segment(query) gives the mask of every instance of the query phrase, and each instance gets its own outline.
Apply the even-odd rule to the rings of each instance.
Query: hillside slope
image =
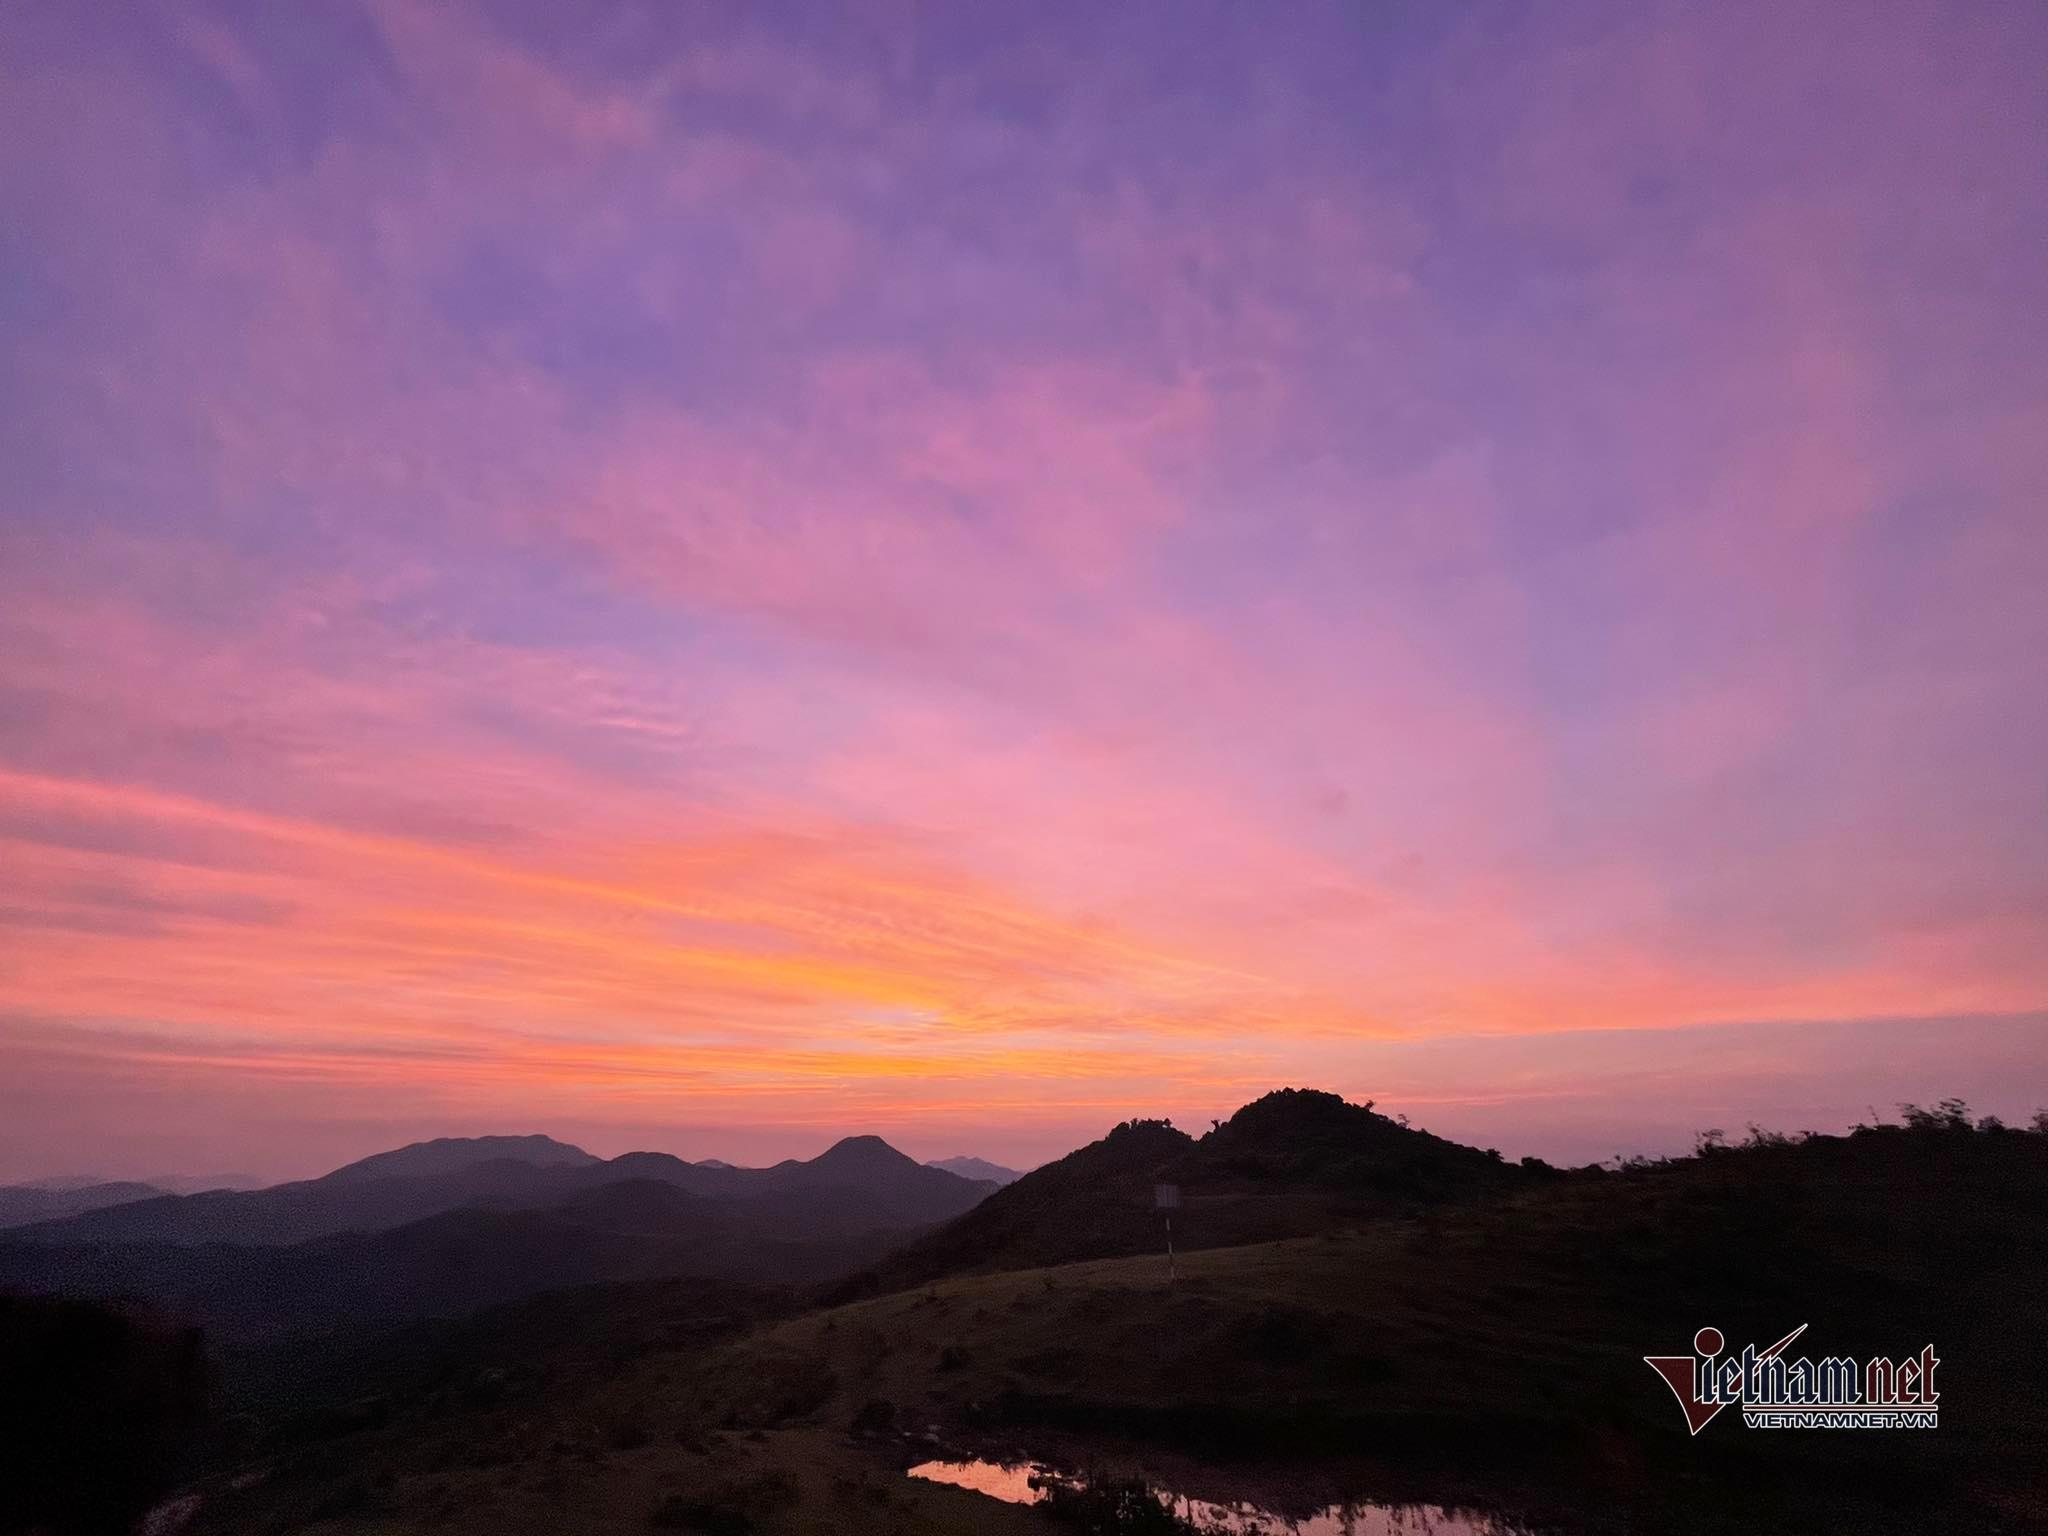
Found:
[[[1157,1184],[1176,1185],[1181,1203],[1172,1216],[1176,1244],[1183,1249],[1233,1245],[1325,1231],[1352,1222],[1525,1186],[1537,1175],[1484,1152],[1435,1137],[1329,1093],[1289,1089],[1265,1095],[1197,1141],[1163,1121],[1127,1121],[1100,1140],[1025,1175],[881,1266],[861,1282],[870,1289],[895,1289],[943,1276],[1164,1250],[1164,1222],[1153,1201]]]
[[[225,1338],[251,1338],[451,1316],[549,1290],[600,1282],[676,1277],[716,1278],[770,1286],[820,1282],[872,1261],[916,1231],[865,1219],[861,1207],[832,1195],[826,1215],[788,1205],[806,1192],[774,1192],[752,1199],[713,1200],[649,1180],[621,1180],[576,1192],[555,1206],[532,1210],[454,1209],[379,1232],[330,1235],[291,1245],[164,1244],[0,1244],[0,1287],[73,1296],[139,1298]]]

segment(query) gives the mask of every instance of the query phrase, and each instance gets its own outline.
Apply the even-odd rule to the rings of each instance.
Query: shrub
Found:
[[[1934,1108],[1926,1108],[1911,1102],[1901,1102],[1898,1106],[1902,1119],[1909,1130],[1920,1132],[1951,1131],[1966,1131],[1973,1128],[1966,1102],[1956,1098],[1941,1100]]]
[[[1090,1481],[1083,1483],[1054,1482],[1048,1485],[1044,1507],[1054,1519],[1095,1536],[1198,1536],[1198,1529],[1174,1513],[1150,1487],[1137,1480]]]

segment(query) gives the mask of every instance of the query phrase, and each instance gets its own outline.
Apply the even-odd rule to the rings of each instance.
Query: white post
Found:
[[[1174,1252],[1171,1227],[1171,1211],[1180,1205],[1180,1193],[1178,1185],[1161,1183],[1154,1186],[1154,1207],[1160,1210],[1164,1219],[1169,1266],[1169,1284],[1177,1281],[1177,1264]]]

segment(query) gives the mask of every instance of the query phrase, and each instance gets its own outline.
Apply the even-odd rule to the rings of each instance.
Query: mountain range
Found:
[[[57,1176],[0,1187],[0,1230],[59,1218],[105,1207],[167,1195],[262,1187],[262,1181],[247,1175],[198,1176],[165,1174],[139,1179],[111,1180],[94,1176]]]
[[[160,1185],[131,1181],[86,1181],[54,1180],[36,1184],[0,1186],[0,1228],[12,1228],[27,1224],[53,1220],[109,1206],[154,1198],[167,1193]]]
[[[546,1136],[486,1136],[421,1142],[345,1165],[321,1177],[250,1191],[213,1191],[183,1196],[155,1193],[20,1226],[8,1234],[11,1242],[57,1244],[286,1244],[347,1232],[376,1232],[468,1205],[510,1210],[550,1207],[586,1190],[625,1179],[653,1181],[711,1199],[787,1198],[795,1191],[834,1190],[837,1221],[866,1229],[917,1227],[957,1216],[994,1187],[919,1164],[873,1136],[848,1137],[812,1160],[786,1160],[766,1169],[692,1162],[660,1152],[630,1152],[608,1161]]]
[[[1204,1500],[1300,1485],[1303,1517],[1352,1495],[1502,1511],[1502,1530],[2021,1530],[2042,1501],[2038,1383],[2048,1358],[2037,1307],[2048,1262],[2036,1213],[2048,1195],[2048,1135],[1945,1114],[1836,1137],[1766,1135],[1676,1159],[1564,1170],[1455,1143],[1331,1094],[1285,1089],[1194,1135],[1140,1118],[1000,1189],[919,1164],[874,1137],[850,1137],[815,1159],[742,1170],[640,1152],[609,1160],[543,1137],[417,1143],[263,1195],[109,1207],[0,1237],[0,1359],[42,1359],[43,1396],[18,1392],[9,1443],[69,1444],[43,1400],[113,1409],[94,1455],[118,1467],[153,1423],[169,1437],[181,1384],[217,1391],[217,1443],[190,1489],[197,1536],[243,1530],[441,1531],[564,1529],[1036,1531],[1041,1515],[903,1479],[905,1464],[947,1454],[1086,1457],[1109,1435],[1120,1454],[1155,1456]],[[1769,1338],[1809,1316],[1827,1348],[1938,1345],[1945,1375],[1939,1436],[1723,1436],[1694,1445],[1643,1351],[1684,1348],[1706,1319],[1731,1337]],[[399,1223],[279,1241],[94,1240],[102,1229],[285,1231],[455,1198],[460,1203]],[[1083,1523],[1086,1529],[1185,1531],[1147,1498],[1130,1505],[1148,1524]],[[151,1308],[7,1295],[9,1289],[155,1302]]]
[[[971,1207],[996,1187],[919,1164],[874,1136],[847,1137],[816,1158],[755,1168],[693,1163],[663,1153],[635,1152],[607,1160],[544,1136],[437,1139],[374,1155],[317,1178],[254,1191],[150,1196],[19,1227],[0,1239],[0,1284],[30,1291],[139,1297],[227,1334],[243,1336],[452,1314],[560,1286],[671,1275],[745,1279],[762,1286],[807,1283],[845,1274]]]
[[[1497,1155],[1452,1143],[1328,1093],[1284,1089],[1250,1104],[1197,1140],[1164,1121],[1136,1120],[1028,1175],[966,1156],[922,1165],[875,1136],[848,1136],[817,1157],[753,1169],[639,1150],[608,1159],[543,1135],[440,1138],[375,1154],[318,1177],[255,1190],[169,1195],[138,1185],[35,1192],[45,1201],[78,1201],[0,1234],[0,1285],[41,1292],[136,1296],[237,1337],[448,1315],[562,1286],[678,1275],[776,1286],[828,1284],[841,1296],[907,1287],[943,1276],[1147,1252],[1165,1243],[1156,1186],[1174,1185],[1176,1238],[1183,1249],[1268,1241],[1519,1188],[1555,1170],[1505,1163]]]
[[[1132,1120],[1064,1158],[1023,1176],[973,1158],[950,1159],[957,1168],[1011,1175],[1006,1185],[914,1161],[876,1136],[848,1136],[817,1157],[752,1169],[640,1151],[605,1159],[545,1135],[426,1140],[362,1159],[320,1177],[257,1190],[149,1196],[28,1223],[0,1236],[0,1284],[32,1291],[139,1297],[237,1338],[452,1315],[566,1285],[679,1276],[776,1286],[822,1286],[843,1297],[904,1288],[945,1276],[1149,1252],[1165,1244],[1156,1186],[1174,1185],[1176,1239],[1183,1250],[1268,1241],[1519,1189],[1555,1171],[1507,1163],[1328,1094],[1286,1089],[1250,1104],[1197,1140],[1163,1121]]]

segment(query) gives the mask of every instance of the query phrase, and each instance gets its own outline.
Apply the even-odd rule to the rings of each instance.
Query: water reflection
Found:
[[[1245,1502],[1214,1503],[1153,1485],[1162,1503],[1200,1532],[1228,1536],[1512,1536],[1515,1527],[1485,1515],[1426,1504],[1359,1503],[1334,1505],[1298,1521]],[[1000,1463],[983,1459],[928,1461],[908,1468],[909,1477],[965,1488],[1010,1503],[1037,1503],[1046,1499],[1052,1484],[1083,1486],[1082,1481],[1035,1462]]]

